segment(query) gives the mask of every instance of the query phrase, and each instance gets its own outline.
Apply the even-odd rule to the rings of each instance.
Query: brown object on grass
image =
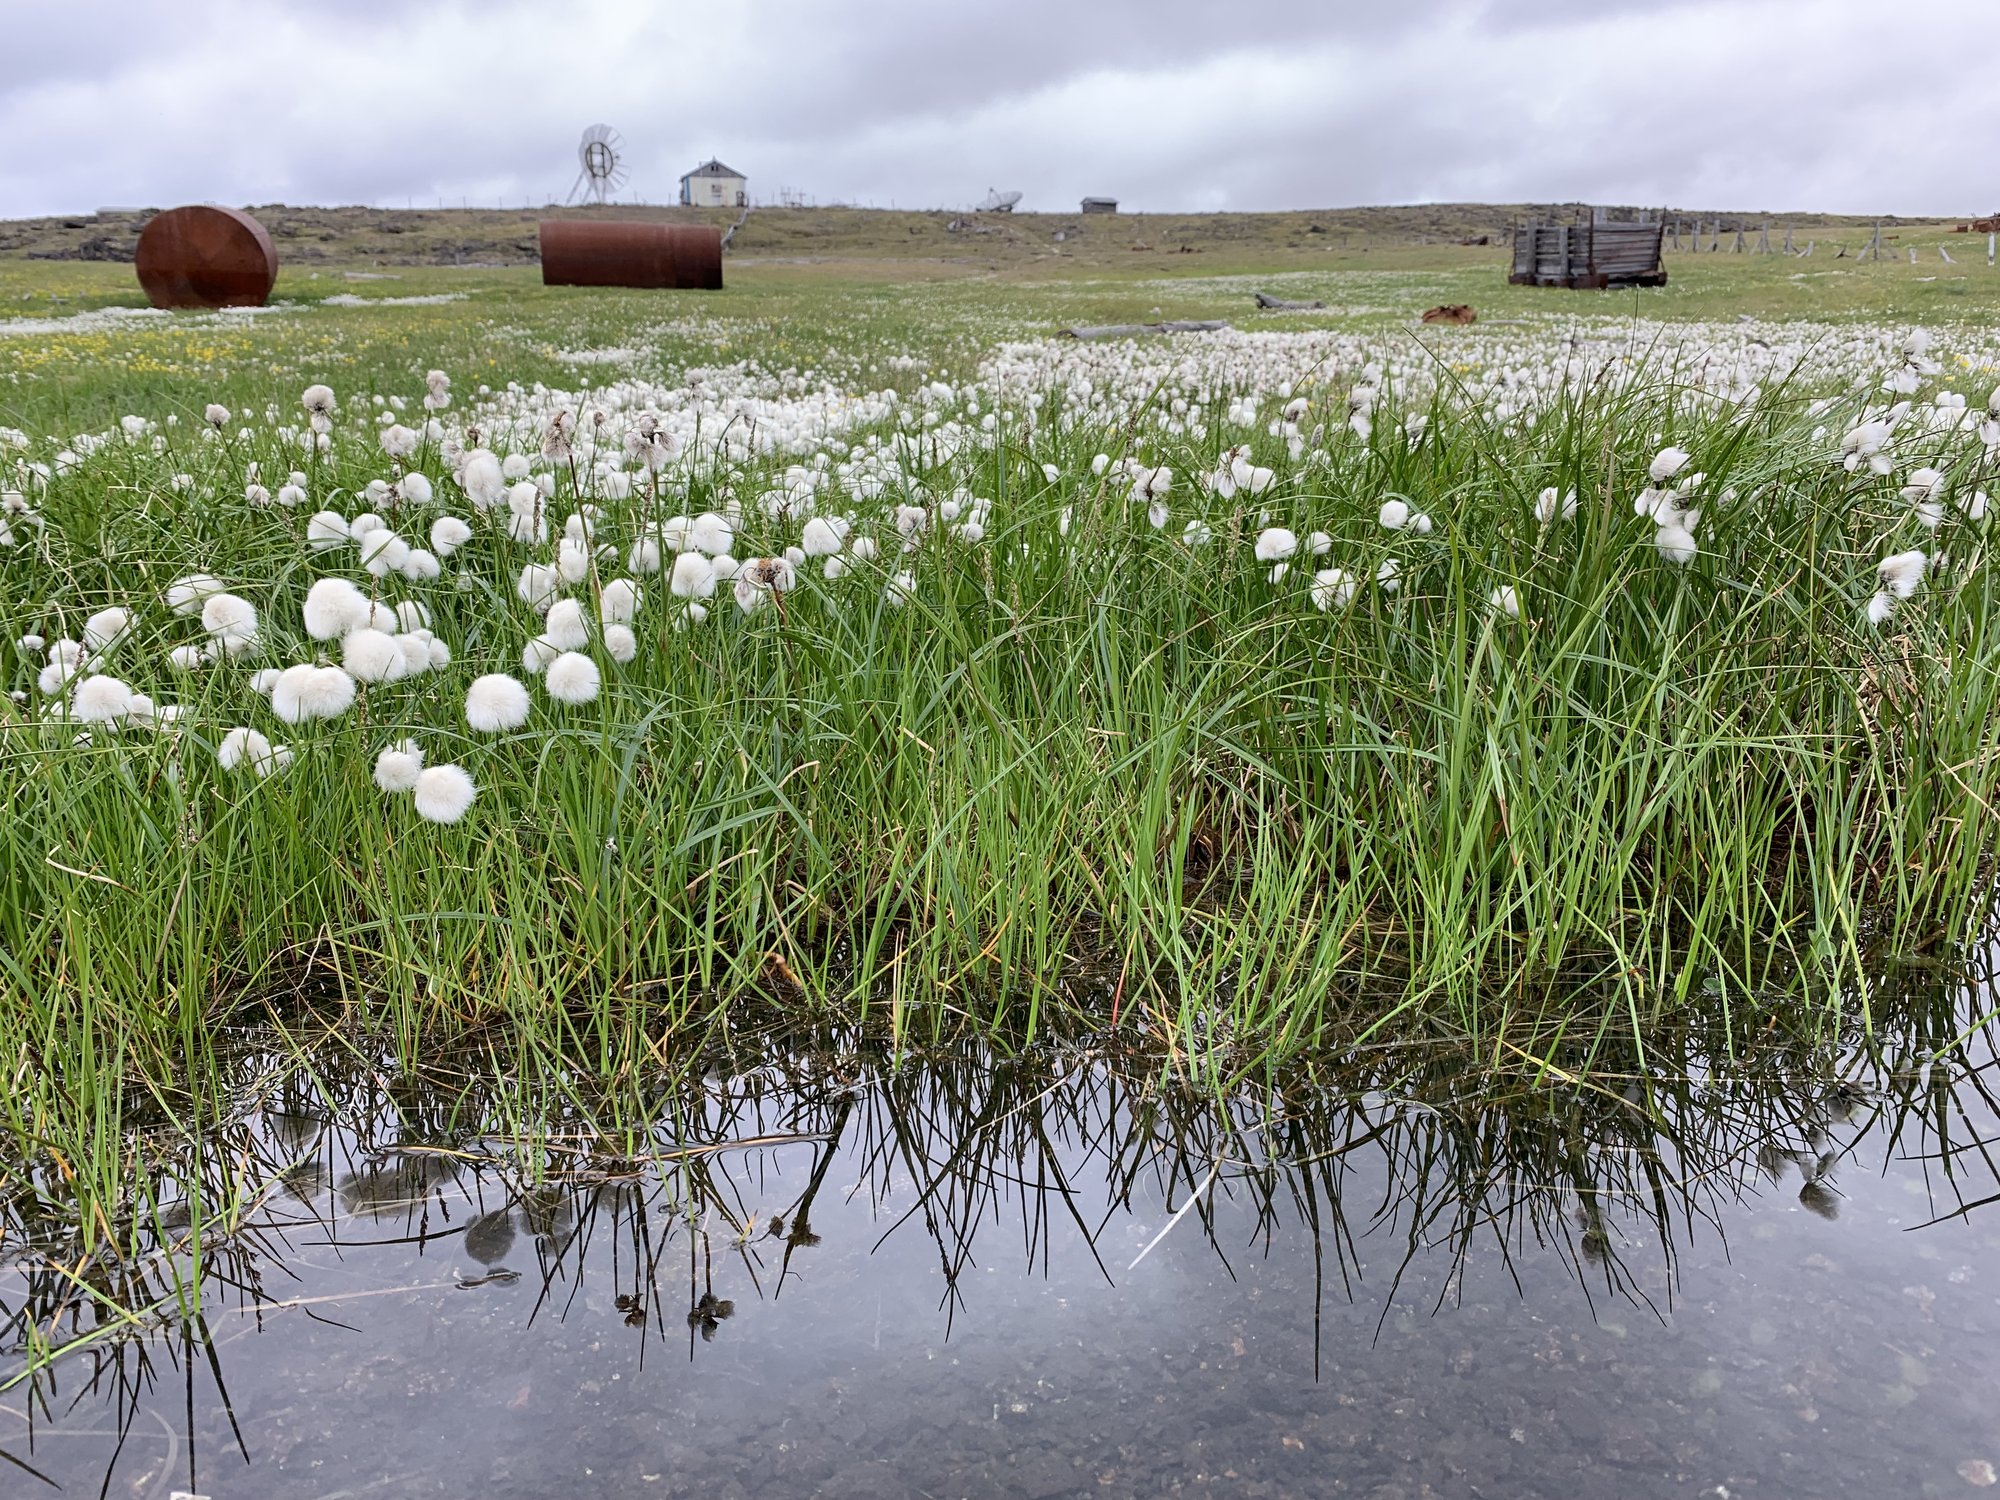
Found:
[[[1433,307],[1421,314],[1421,321],[1426,324],[1469,325],[1477,321],[1477,314],[1472,306],[1464,304],[1451,304]]]
[[[539,242],[544,284],[552,285],[719,290],[723,287],[722,237],[716,229],[705,226],[553,219],[539,223]]]
[[[134,267],[141,285],[153,306],[164,309],[262,306],[268,299],[277,275],[277,255],[270,236],[257,220],[240,211],[215,205],[188,205],[164,211],[148,221],[137,242]]]

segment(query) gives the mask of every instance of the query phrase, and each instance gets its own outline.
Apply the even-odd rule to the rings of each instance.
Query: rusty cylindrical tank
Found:
[[[539,223],[542,275],[546,285],[611,286],[632,288],[721,290],[723,283],[721,232],[711,227],[580,220],[552,220]]]
[[[147,222],[139,238],[134,265],[142,287],[155,308],[206,308],[264,305],[273,289],[277,273],[277,255],[270,236],[255,218],[234,209],[213,205],[189,205],[160,212]]]

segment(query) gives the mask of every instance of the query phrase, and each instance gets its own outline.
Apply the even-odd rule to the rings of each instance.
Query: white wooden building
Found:
[[[748,205],[747,177],[717,160],[711,158],[680,179],[680,202],[685,205],[709,207],[738,207]]]

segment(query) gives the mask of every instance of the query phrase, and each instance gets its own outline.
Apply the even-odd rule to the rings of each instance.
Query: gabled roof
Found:
[[[742,173],[738,172],[715,159],[711,159],[683,176],[682,182],[693,178],[735,178],[747,180]]]

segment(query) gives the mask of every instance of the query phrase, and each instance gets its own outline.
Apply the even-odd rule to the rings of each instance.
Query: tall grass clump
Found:
[[[1995,822],[1997,648],[1987,498],[2000,426],[1938,382],[1923,341],[1885,337],[1832,369],[1737,383],[1667,354],[1583,368],[1553,339],[1526,373],[1329,358],[1279,382],[1258,370],[1256,343],[1008,352],[967,384],[853,396],[746,365],[674,385],[496,392],[460,417],[444,372],[384,406],[318,385],[246,421],[218,406],[170,424],[149,417],[10,471],[0,589],[12,697],[0,720],[11,815],[0,826],[0,1029],[25,1059],[173,1078],[213,1024],[247,1004],[299,996],[414,1053],[440,1032],[533,1027],[610,1071],[746,993],[907,1029],[1137,1024],[1185,1041],[1227,1034],[1279,1053],[1392,1025],[1500,1045],[1518,1033],[1647,1029],[1696,1006],[1746,1026],[1773,1008],[1863,1006],[1883,955],[1970,941],[1986,918]]]

